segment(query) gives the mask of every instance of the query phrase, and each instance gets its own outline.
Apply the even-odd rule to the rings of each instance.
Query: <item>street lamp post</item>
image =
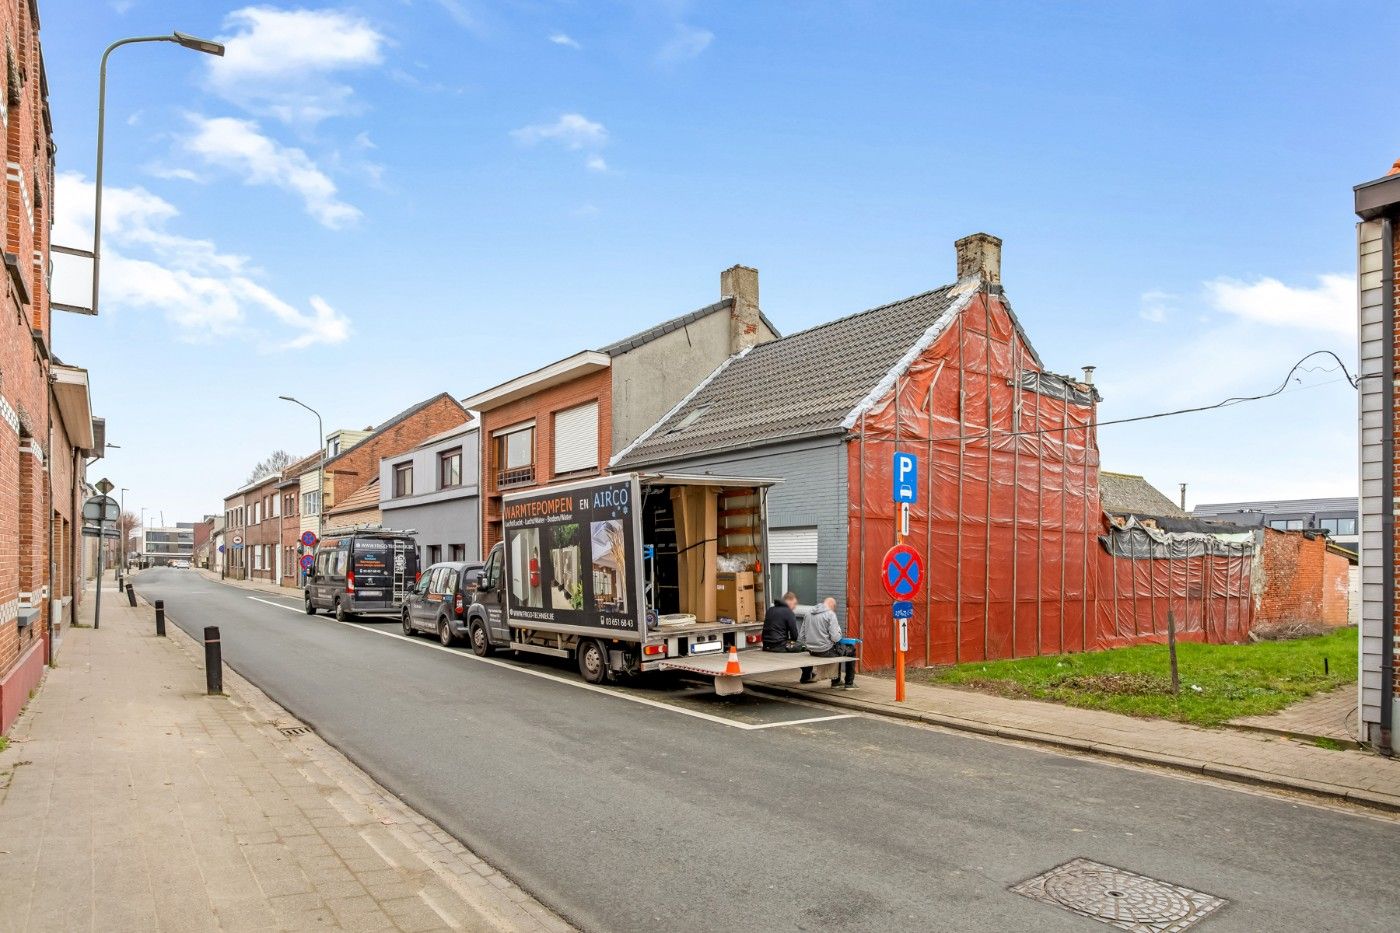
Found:
[[[171,42],[202,53],[223,56],[225,50],[222,44],[178,32],[163,36],[149,36],[124,38],[109,45],[103,53],[100,66],[95,181],[95,197],[91,313],[96,315],[98,311],[99,285],[100,276],[102,201],[104,166],[105,104],[107,65],[108,58],[115,49],[125,45],[152,42]]]
[[[128,488],[122,487],[120,491],[120,503],[118,523],[118,529],[121,536],[120,545],[120,558],[118,575],[119,589],[126,570],[126,548],[128,532],[124,524],[125,511],[124,506],[124,495]]]
[[[278,398],[295,404],[309,411],[317,417],[318,429],[318,539],[324,536],[324,515],[325,511],[324,494],[325,441],[322,418],[319,412],[294,397],[283,395]]]
[[[140,509],[140,519],[139,526],[141,530],[142,544],[139,561],[144,562],[145,550],[145,541],[144,534],[145,530],[144,523],[144,514],[147,509],[145,506]]]

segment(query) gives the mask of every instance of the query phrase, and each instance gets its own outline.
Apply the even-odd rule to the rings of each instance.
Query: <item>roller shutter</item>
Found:
[[[598,406],[596,401],[554,414],[554,474],[561,474],[597,468],[599,435]]]

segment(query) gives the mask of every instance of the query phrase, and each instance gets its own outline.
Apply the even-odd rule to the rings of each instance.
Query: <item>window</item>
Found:
[[[594,401],[554,414],[554,459],[553,470],[556,475],[587,470],[596,470],[598,466],[599,427],[598,422],[598,403]]]
[[[770,594],[774,600],[789,590],[795,593],[803,605],[814,605],[819,597],[817,589],[818,533],[816,527],[775,528],[771,531],[769,540]]]
[[[1337,520],[1338,524],[1338,534],[1345,535],[1353,535],[1357,533],[1357,520],[1353,518],[1343,518]]]
[[[1286,523],[1287,530],[1300,530],[1304,527],[1302,519],[1289,519]]]
[[[449,547],[450,560],[455,561],[465,561],[465,544],[451,544]]]
[[[303,505],[302,514],[308,516],[314,516],[319,515],[321,499],[321,495],[319,489],[302,494],[302,501]]]
[[[413,491],[413,466],[411,461],[393,465],[393,497],[401,497],[412,495]]]
[[[460,447],[452,450],[443,452],[438,455],[438,485],[441,490],[460,486],[462,482],[462,451]]]
[[[441,545],[430,545],[428,548],[428,564],[434,564],[442,562],[442,549]]]
[[[496,434],[493,439],[493,457],[497,475],[497,484],[499,488],[534,482],[534,424]]]
[[[341,446],[339,438],[333,438],[327,442],[327,455],[331,457],[338,455],[340,452]]]
[[[454,575],[453,571],[447,567],[438,567],[432,574],[428,591],[429,595],[444,595],[450,591]]]
[[[268,513],[269,517],[274,518],[279,517],[279,498],[275,493],[269,497],[268,501],[269,509]]]

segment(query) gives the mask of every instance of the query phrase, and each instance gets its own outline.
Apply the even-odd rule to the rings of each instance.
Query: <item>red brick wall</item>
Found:
[[[1322,619],[1328,626],[1343,626],[1349,623],[1349,599],[1351,562],[1346,558],[1330,551],[1324,551],[1321,584]]]
[[[274,553],[281,545],[281,517],[271,517],[269,513],[274,500],[278,500],[280,509],[280,494],[276,487],[281,475],[274,474],[255,487],[246,489],[243,494],[246,523],[244,533],[246,578],[276,583],[275,576],[276,558]],[[258,554],[261,554],[261,569],[256,569],[258,565]],[[258,522],[252,523],[255,514],[260,518]]]
[[[49,419],[48,360],[34,342],[35,330],[46,343],[48,327],[44,281],[48,260],[47,236],[52,211],[53,149],[46,128],[37,27],[28,0],[0,0],[0,29],[11,46],[20,83],[9,87],[8,76],[0,72],[0,91],[8,111],[5,126],[7,180],[0,188],[0,211],[4,224],[4,249],[16,258],[23,288],[16,287],[6,270],[0,270],[0,441],[0,682],[16,683],[16,664],[28,649],[47,635],[48,607],[40,592],[50,581],[49,531],[53,512],[46,469],[49,455]],[[40,620],[20,634],[15,618],[22,592],[42,609]],[[70,491],[58,493],[60,511],[71,511],[71,468],[66,473],[56,472],[55,480],[69,483]],[[0,729],[8,728],[13,704],[6,707]],[[36,656],[27,654],[26,671]]]
[[[553,417],[555,413],[592,401],[598,402],[599,472],[604,472],[611,453],[612,419],[612,375],[610,369],[603,369],[563,384],[554,386],[482,414],[481,444],[482,448],[481,486],[483,499],[483,520],[482,524],[483,554],[501,538],[500,516],[501,496],[496,480],[500,467],[495,463],[492,436],[495,431],[526,422],[533,418],[535,422],[535,486],[545,485],[553,481]],[[511,486],[510,492],[531,488],[526,486]]]
[[[357,491],[372,479],[379,476],[379,459],[404,453],[431,437],[466,422],[469,416],[457,401],[444,393],[420,410],[380,433],[373,435],[326,463],[327,483],[331,496],[323,506],[327,510]],[[328,516],[327,527],[333,525]]]
[[[1260,578],[1255,587],[1256,624],[1286,624],[1302,622],[1344,625],[1347,621],[1347,596],[1348,562],[1344,557],[1326,552],[1326,538],[1319,534],[1310,538],[1300,532],[1286,532],[1266,528],[1260,558]]]

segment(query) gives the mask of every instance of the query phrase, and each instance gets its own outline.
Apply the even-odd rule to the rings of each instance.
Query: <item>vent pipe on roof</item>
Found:
[[[1083,377],[1082,382],[1087,385],[1093,385],[1093,374],[1096,368],[1094,365],[1087,365],[1082,368]]]
[[[1001,255],[1002,239],[983,232],[978,232],[955,241],[957,257],[957,275],[958,281],[974,276],[989,285],[1001,285]]]

